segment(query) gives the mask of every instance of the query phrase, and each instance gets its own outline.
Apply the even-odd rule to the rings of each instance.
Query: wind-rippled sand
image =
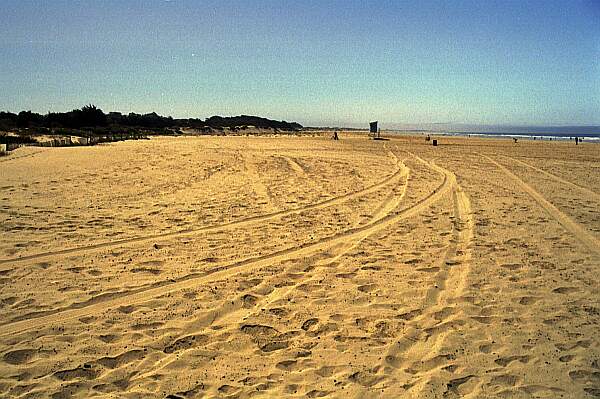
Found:
[[[421,138],[398,137],[386,142],[344,135],[338,142],[322,137],[178,137],[69,148],[22,148],[0,161],[0,396],[20,398],[121,397],[135,398],[262,397],[450,398],[454,397],[569,398],[600,397],[600,156],[597,144],[443,138],[435,148]]]

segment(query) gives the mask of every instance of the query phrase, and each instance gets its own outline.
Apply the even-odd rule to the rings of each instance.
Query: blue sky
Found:
[[[156,112],[177,117],[250,114],[314,125],[361,126],[376,118],[383,126],[398,123],[456,123],[546,125],[555,124],[600,124],[600,1],[349,1],[212,1],[158,0],[50,1],[0,0],[0,110],[66,111],[92,102],[106,111]]]

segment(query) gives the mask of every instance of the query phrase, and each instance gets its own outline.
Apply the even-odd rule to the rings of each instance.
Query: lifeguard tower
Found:
[[[380,138],[380,133],[378,127],[378,121],[374,121],[369,123],[370,126],[369,135],[371,137],[374,139]]]

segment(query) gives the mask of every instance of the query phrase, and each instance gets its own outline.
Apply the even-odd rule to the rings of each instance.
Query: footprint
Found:
[[[529,361],[529,356],[525,355],[521,356],[512,356],[500,358],[495,360],[495,363],[504,367],[506,367],[506,366],[514,361],[518,361],[522,363],[528,363]]]
[[[385,377],[372,374],[373,373],[360,371],[352,374],[348,377],[349,380],[365,387],[371,387],[377,384],[382,381]]]
[[[145,267],[141,267],[139,268],[135,268],[131,269],[131,272],[134,273],[149,273],[154,275],[158,275],[162,273],[162,271],[158,269],[147,268]]]
[[[377,265],[369,265],[361,267],[361,270],[367,270],[378,271],[382,269],[382,267]]]
[[[403,363],[403,359],[398,356],[391,355],[387,355],[385,358],[385,363],[396,369],[400,369],[402,367]]]
[[[85,363],[85,365],[73,369],[63,370],[54,373],[53,376],[60,380],[65,381],[82,378],[88,380],[92,380],[96,379],[99,374],[98,370],[93,369],[91,365]]]
[[[600,384],[600,372],[592,372],[584,370],[575,370],[569,372],[569,377],[574,381],[586,381],[590,382],[594,385],[596,384]]]
[[[97,336],[99,337],[97,338],[106,343],[112,343],[117,341],[121,339],[122,337],[123,336],[112,334],[104,334]]]
[[[427,267],[425,268],[419,268],[415,270],[421,272],[433,273],[437,272],[441,269],[438,267]]]
[[[13,268],[10,269],[0,270],[0,277],[6,276],[12,273],[15,269]]]
[[[519,301],[520,304],[525,305],[530,305],[534,304],[540,300],[540,298],[531,296],[523,296]]]
[[[568,294],[579,291],[579,289],[574,287],[560,287],[555,289],[551,292],[562,294]]]
[[[296,360],[287,360],[277,363],[276,367],[279,369],[286,371],[294,371],[298,369],[299,368],[298,361]]]
[[[323,397],[329,395],[330,393],[329,391],[313,390],[311,390],[305,395],[309,398],[314,398]]]
[[[135,311],[136,307],[132,305],[124,305],[126,306],[121,306],[118,308],[117,309],[118,311],[125,314],[129,314]]]
[[[454,393],[458,394],[458,390],[460,386],[466,383],[471,379],[475,377],[476,376],[470,375],[467,376],[450,380],[447,384],[447,388],[449,391],[453,391]]]
[[[249,294],[244,294],[241,299],[242,303],[242,307],[247,308],[245,309],[252,308],[256,305],[258,299],[256,296]]]
[[[446,366],[442,367],[442,369],[447,371],[451,373],[454,373],[458,368],[458,366],[453,364]]]
[[[420,309],[416,309],[399,315],[395,317],[404,320],[409,321],[422,314],[423,311]]]
[[[33,349],[21,349],[19,350],[11,351],[6,353],[3,357],[3,361],[10,364],[14,365],[18,365],[22,364],[27,363],[33,359],[38,351]]]
[[[226,384],[221,386],[218,389],[219,392],[226,395],[231,395],[238,391],[239,389],[239,388],[229,385]]]
[[[491,384],[497,385],[501,385],[513,387],[517,385],[521,379],[517,376],[508,374],[503,374],[496,376],[492,377],[491,381]]]
[[[567,363],[574,359],[575,356],[573,355],[564,355],[559,358],[559,361],[566,363]]]
[[[131,329],[138,331],[143,330],[154,330],[160,327],[165,323],[162,322],[148,322],[144,323],[137,323],[131,326]]]
[[[433,317],[437,320],[440,321],[445,319],[449,316],[453,314],[455,311],[454,309],[450,307],[447,307],[439,311],[433,313]]]
[[[272,327],[264,325],[244,325],[239,329],[243,332],[251,336],[256,338],[271,337],[279,334],[279,331]]]
[[[145,356],[145,352],[142,350],[132,350],[123,353],[114,357],[105,357],[98,359],[98,363],[107,368],[111,369],[115,369],[120,367],[133,361],[143,359]]]
[[[365,284],[367,285],[362,285],[358,287],[358,290],[364,293],[366,293],[374,291],[377,287],[377,285],[375,284]]]
[[[496,318],[492,316],[473,316],[470,318],[482,324],[489,324],[493,323]]]
[[[319,321],[317,318],[312,318],[307,320],[301,325],[302,330],[307,331],[311,330],[311,328],[315,326]]]
[[[342,368],[338,366],[323,366],[314,372],[321,377],[326,378],[330,377],[340,370]]]
[[[165,353],[172,353],[184,349],[188,349],[196,346],[203,345],[208,341],[208,337],[205,335],[198,334],[200,335],[194,335],[186,336],[177,340],[173,343],[165,347],[163,351]]]
[[[289,314],[289,311],[284,308],[278,307],[276,308],[272,308],[268,310],[268,312],[278,317],[283,317]]]
[[[483,344],[479,346],[479,351],[486,354],[490,353],[492,348],[492,344]]]
[[[597,388],[587,387],[583,389],[585,390],[584,391],[594,397],[600,398],[600,388]]]
[[[271,352],[287,348],[289,347],[289,342],[287,341],[272,341],[267,343],[259,346],[260,350],[264,352]]]
[[[523,265],[518,263],[508,263],[506,264],[502,264],[501,267],[505,268],[512,271],[517,270],[523,267]]]

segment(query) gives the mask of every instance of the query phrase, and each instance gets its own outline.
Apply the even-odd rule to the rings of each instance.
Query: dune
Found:
[[[85,147],[20,149],[0,160],[0,397],[252,398],[280,397],[377,398],[600,397],[600,284],[597,277],[600,258],[600,153],[595,144],[440,137],[436,148],[422,137],[394,136],[387,141],[374,141],[361,134],[342,133],[338,142],[324,134],[318,137],[162,137]]]

